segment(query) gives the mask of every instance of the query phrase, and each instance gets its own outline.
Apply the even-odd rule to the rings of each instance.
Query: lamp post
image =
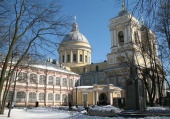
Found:
[[[77,102],[77,86],[76,89],[76,107],[78,107]]]

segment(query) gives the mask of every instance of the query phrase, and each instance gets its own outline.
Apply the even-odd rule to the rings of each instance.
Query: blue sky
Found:
[[[121,0],[62,0],[62,6],[63,4],[62,10],[62,14],[70,16],[73,16],[73,18],[72,22],[74,22],[74,16],[76,16],[76,20],[79,26],[79,29],[82,34],[87,38],[92,48],[92,61],[93,63],[102,62],[105,60],[107,60],[107,54],[111,52],[110,50],[111,44],[111,40],[110,33],[108,25],[109,25],[109,20],[114,17],[116,17],[121,10]]]

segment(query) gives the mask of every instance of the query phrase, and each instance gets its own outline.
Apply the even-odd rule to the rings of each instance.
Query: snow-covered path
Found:
[[[36,108],[28,109],[26,112],[26,109],[22,108],[20,109],[16,108],[12,109],[11,114],[11,118],[7,117],[8,111],[6,108],[4,115],[0,115],[0,119],[11,119],[9,118],[14,119],[133,119],[131,118],[115,117],[103,117],[93,116],[89,116],[83,113],[87,112],[85,110],[80,112],[76,111],[72,111],[60,110],[56,108],[49,108],[43,107],[40,107]],[[140,119],[169,119],[170,117],[146,117],[144,118],[137,118]],[[106,110],[105,108],[103,111]],[[101,108],[100,109],[101,111]]]

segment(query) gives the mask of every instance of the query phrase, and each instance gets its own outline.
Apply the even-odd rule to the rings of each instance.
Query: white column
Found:
[[[62,63],[63,59],[61,58],[63,58],[62,53],[62,52],[60,52],[59,61],[59,63]]]
[[[62,105],[62,93],[60,93],[60,105]]]
[[[116,30],[114,30],[114,36],[112,37],[114,37],[113,41],[115,46],[119,46],[118,45],[117,39]]]
[[[113,103],[113,95],[111,91],[110,96],[110,105],[114,104]]]
[[[79,61],[79,50],[77,50],[77,64]]]
[[[70,51],[70,61],[72,64],[73,60],[73,53],[71,49]]]
[[[36,96],[36,101],[39,101],[39,93],[37,91]]]
[[[55,106],[55,93],[53,93],[53,106]]]
[[[87,61],[88,59],[89,64],[91,64],[91,52],[89,52],[87,56],[88,56]]]
[[[93,105],[95,105],[95,92],[93,92]]]
[[[46,98],[45,99],[45,103],[47,107],[48,99],[48,94],[46,90],[45,96]]]
[[[83,63],[85,63],[85,51],[83,49]]]
[[[111,39],[111,47],[115,46],[113,36],[113,31],[110,31]]]
[[[29,92],[27,90],[26,95],[26,99],[25,102],[27,106],[29,99]]]
[[[98,91],[96,91],[96,103],[99,101],[98,96]]]
[[[125,26],[124,33],[124,42],[125,44],[128,43],[127,30],[127,26]]]
[[[66,54],[66,50],[64,53],[64,61],[66,64],[66,56],[67,58]]]
[[[127,29],[127,34],[128,38],[127,41],[130,42],[131,42],[131,28],[128,24]]]

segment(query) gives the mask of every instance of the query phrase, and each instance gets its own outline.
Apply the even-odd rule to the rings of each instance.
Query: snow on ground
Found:
[[[87,113],[82,106],[77,107],[79,108],[73,107],[73,110],[75,111],[68,111],[68,106],[62,107],[48,107],[28,108],[26,111],[26,108],[16,108],[12,109],[11,113],[11,117],[9,118],[7,117],[8,111],[8,109],[5,109],[5,111],[4,115],[0,115],[0,119],[35,119],[132,119],[132,118],[114,117],[105,117],[91,116],[87,115]],[[93,109],[93,110],[98,111],[106,112],[106,113],[110,110],[115,110],[115,112],[119,112],[122,111],[118,108],[108,105],[110,106],[95,106]],[[170,111],[170,109],[169,108],[161,107],[148,107],[147,110],[150,111],[157,111],[159,112],[163,110],[166,111]],[[152,116],[154,117],[137,118],[140,119],[169,119],[170,117],[156,117]]]

